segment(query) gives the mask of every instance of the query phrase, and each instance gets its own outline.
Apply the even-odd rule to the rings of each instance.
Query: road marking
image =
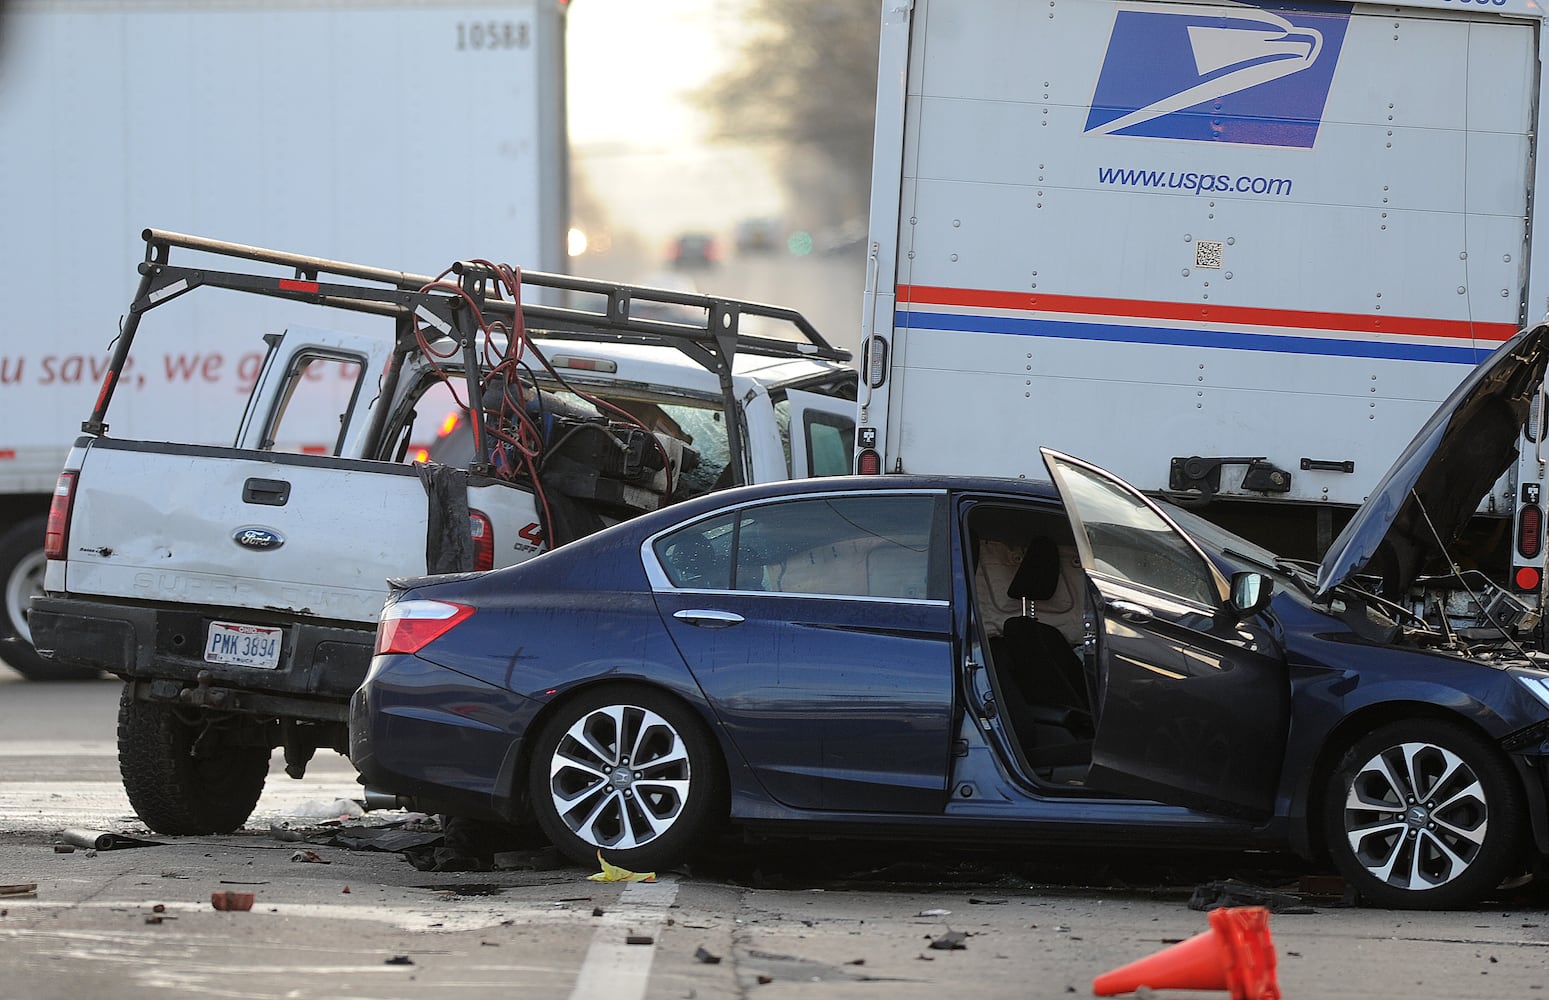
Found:
[[[657,944],[631,945],[625,942],[627,935],[650,933],[654,939],[656,929],[664,922],[666,909],[674,902],[678,889],[675,879],[668,879],[652,883],[628,883],[620,894],[618,903],[605,914],[596,930],[583,962],[570,1000],[643,1000]]]
[[[0,757],[117,757],[116,743],[108,741],[28,740],[8,740],[0,744]]]

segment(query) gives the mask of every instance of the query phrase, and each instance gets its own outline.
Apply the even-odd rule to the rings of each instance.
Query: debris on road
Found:
[[[597,873],[587,876],[588,880],[602,882],[656,882],[656,872],[636,873],[612,864],[606,861],[599,850],[597,855],[601,870]]]
[[[255,894],[250,892],[218,891],[211,893],[211,903],[215,910],[222,911],[251,911],[255,901]]]
[[[916,913],[915,917],[925,917],[929,918],[942,917],[949,915],[953,912],[949,909],[939,908],[924,909]]]
[[[326,864],[332,863],[316,852],[309,849],[296,850],[289,858],[293,862]]]
[[[1300,897],[1233,879],[1205,883],[1196,888],[1188,903],[1188,909],[1208,911],[1224,907],[1263,907],[1276,914],[1312,914],[1318,912]]]
[[[99,851],[155,846],[166,846],[161,842],[134,837],[107,831],[98,831],[75,828],[70,828],[62,831],[60,835],[62,841],[67,845]]]
[[[37,883],[21,883],[23,884],[0,885],[0,898],[13,899],[36,898]]]
[[[696,950],[693,957],[702,964],[719,964],[722,960],[721,956],[712,953],[701,945]]]
[[[330,801],[313,800],[300,803],[289,811],[288,815],[294,818],[337,821],[347,819],[356,819],[365,816],[365,811],[361,803],[354,800],[342,798]]]
[[[384,964],[389,965],[410,966],[415,964],[411,958],[405,955],[397,955],[385,960]]]
[[[966,943],[967,933],[959,931],[950,931],[931,940],[929,948],[933,950],[966,950]]]

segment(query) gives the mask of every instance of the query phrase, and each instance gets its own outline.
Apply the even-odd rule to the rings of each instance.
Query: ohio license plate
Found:
[[[204,656],[207,662],[229,665],[272,669],[278,666],[280,658],[282,629],[277,627],[263,627],[244,624],[215,621],[210,624]]]

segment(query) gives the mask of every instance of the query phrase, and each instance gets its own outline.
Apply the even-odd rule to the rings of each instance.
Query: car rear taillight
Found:
[[[494,559],[494,531],[490,518],[480,510],[470,509],[470,528],[474,549],[474,569],[480,571],[493,569]]]
[[[78,474],[73,471],[66,471],[59,474],[47,518],[44,548],[45,557],[50,560],[62,560],[66,558],[70,520],[73,507],[73,496]]]
[[[394,653],[414,654],[474,614],[475,609],[469,606],[435,600],[412,599],[396,602],[385,607],[379,621],[374,654]]]

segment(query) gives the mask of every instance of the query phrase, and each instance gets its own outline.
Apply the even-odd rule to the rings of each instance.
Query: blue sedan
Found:
[[[1395,601],[1424,562],[1425,535],[1391,527],[1441,521],[1437,539],[1450,539],[1510,458],[1508,445],[1457,470],[1456,448],[1493,452],[1472,414],[1504,407],[1519,425],[1549,356],[1549,328],[1525,331],[1478,369],[1425,427],[1320,566],[1300,566],[1144,494],[1092,464],[1045,448],[1049,482],[904,476],[809,480],[726,490],[643,516],[500,572],[398,581],[383,612],[373,666],[350,707],[350,755],[368,786],[399,801],[450,814],[535,823],[578,863],[606,860],[639,871],[673,866],[729,825],[768,834],[1284,849],[1329,859],[1371,904],[1423,908],[1473,903],[1548,852],[1549,673],[1507,622],[1491,635],[1459,631]],[[1383,575],[1388,597],[1359,575],[1369,564],[1404,568]]]

